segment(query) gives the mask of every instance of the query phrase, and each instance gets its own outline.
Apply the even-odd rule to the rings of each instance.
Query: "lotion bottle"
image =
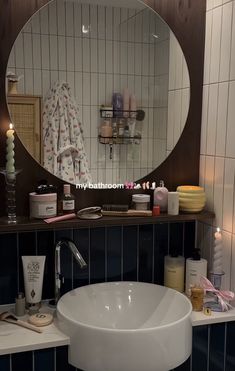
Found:
[[[175,255],[171,255],[165,256],[164,273],[164,286],[174,289],[180,292],[184,292],[184,272],[185,260],[183,256],[179,256]]]
[[[168,207],[168,190],[164,185],[164,181],[161,180],[160,182],[160,186],[155,189],[154,192],[154,202],[153,200],[154,206],[160,205],[160,211],[166,212]]]
[[[206,277],[207,275],[207,260],[201,258],[200,254],[200,250],[199,248],[195,248],[193,252],[192,257],[187,259],[186,262],[186,274],[185,291],[188,296],[190,296],[190,292],[192,286],[193,287],[196,285],[200,285],[200,279],[202,276]]]

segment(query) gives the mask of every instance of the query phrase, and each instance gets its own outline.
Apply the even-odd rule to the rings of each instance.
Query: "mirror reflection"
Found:
[[[12,49],[8,64],[7,76],[8,90],[7,95],[10,114],[18,135],[30,154],[48,170],[69,183],[122,183],[139,179],[145,176],[163,162],[177,143],[185,124],[188,112],[190,91],[188,71],[182,51],[174,35],[162,19],[153,11],[137,0],[91,0],[87,1],[71,0],[57,0],[44,7],[32,17],[19,35]]]

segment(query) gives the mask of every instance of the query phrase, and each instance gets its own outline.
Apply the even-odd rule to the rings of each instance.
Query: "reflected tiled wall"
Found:
[[[204,72],[203,105],[201,144],[200,171],[200,184],[205,187],[208,208],[215,211],[216,217],[213,225],[201,225],[199,231],[201,235],[201,245],[205,255],[209,261],[212,259],[213,250],[213,236],[216,226],[220,226],[223,233],[223,268],[225,272],[224,283],[224,287],[235,291],[235,210],[234,206],[235,188],[235,127],[234,123],[235,109],[235,1],[227,0],[207,0],[206,25],[205,63]]]

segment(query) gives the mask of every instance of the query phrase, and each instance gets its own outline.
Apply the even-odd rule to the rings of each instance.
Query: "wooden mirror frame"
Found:
[[[161,165],[140,181],[157,181],[163,179],[168,189],[174,191],[179,184],[192,184],[197,185],[199,181],[200,142],[201,126],[202,100],[205,30],[206,0],[142,0],[145,4],[155,10],[166,22],[175,35],[182,49],[188,67],[190,82],[190,102],[187,120],[180,139],[171,153]],[[43,6],[50,2],[49,0],[0,0],[0,7],[1,11],[0,18],[0,167],[5,167],[6,132],[10,121],[6,98],[5,76],[9,57],[12,47],[20,31],[33,14]],[[16,147],[15,151],[16,167],[23,170],[17,177],[17,215],[28,216],[28,195],[35,187],[40,179],[45,179],[58,187],[58,191],[62,191],[63,181],[48,172],[30,156],[26,149],[16,135]],[[137,191],[129,190],[77,190],[73,185],[72,190],[76,197],[78,208],[97,205],[101,205],[105,203],[129,203],[131,194]],[[5,191],[0,191],[0,216],[5,215],[4,205],[5,201]],[[0,189],[4,190],[4,178],[0,175]]]

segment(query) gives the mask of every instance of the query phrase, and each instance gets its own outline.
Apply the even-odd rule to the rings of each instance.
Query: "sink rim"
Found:
[[[76,325],[78,325],[84,328],[88,328],[94,330],[107,332],[122,333],[126,333],[147,332],[165,329],[179,324],[187,319],[187,317],[190,317],[192,312],[192,306],[191,302],[187,296],[179,292],[168,287],[152,283],[148,283],[135,281],[113,281],[111,282],[106,282],[91,284],[79,287],[72,290],[62,296],[57,304],[56,311],[64,318],[68,321]],[[159,286],[171,291],[178,296],[182,296],[187,304],[189,305],[189,309],[188,313],[183,316],[183,317],[168,324],[161,325],[152,327],[142,328],[118,329],[106,327],[96,326],[84,323],[69,317],[63,313],[59,308],[61,300],[63,297],[73,291],[79,290],[81,288],[91,286],[98,286],[110,284],[117,286],[124,283],[133,284],[141,284],[146,285]]]

